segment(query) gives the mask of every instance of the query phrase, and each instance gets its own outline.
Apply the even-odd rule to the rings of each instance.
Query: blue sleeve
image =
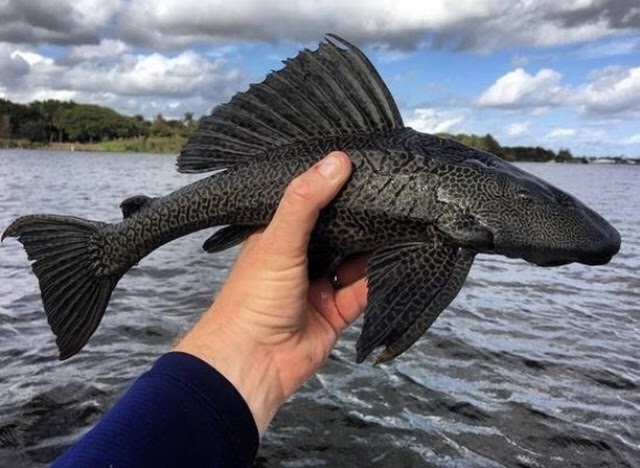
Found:
[[[257,452],[259,437],[253,417],[243,398],[228,380],[208,364],[195,357],[184,353],[172,352],[161,357],[150,370],[141,376],[115,406],[100,420],[98,424],[54,463],[53,467],[124,466],[216,466],[234,467],[248,466],[253,460]]]

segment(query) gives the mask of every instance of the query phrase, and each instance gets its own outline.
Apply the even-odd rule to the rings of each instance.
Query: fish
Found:
[[[459,292],[478,253],[522,259],[538,266],[557,266],[574,262],[590,265],[606,265],[619,250],[621,241],[618,231],[601,216],[568,193],[489,153],[405,126],[393,96],[368,58],[356,46],[336,35],[328,33],[315,50],[305,49],[283,62],[284,66],[212,110],[188,139],[177,158],[177,170],[184,173],[212,173],[161,198],[138,195],[125,199],[120,206],[124,218],[115,224],[55,214],[29,214],[13,221],[1,235],[21,241],[38,279],[47,320],[55,336],[61,361],[80,352],[98,327],[118,280],[152,251],[177,238],[207,228],[221,226],[202,246],[212,254],[237,245],[270,222],[288,183],[331,151],[340,150],[351,156],[353,174],[336,198],[321,212],[311,236],[308,252],[310,279],[329,277],[343,260],[361,253],[370,253],[366,269],[368,293],[361,333],[356,344],[356,362],[363,362],[375,349],[383,347],[375,362],[392,360],[410,348],[445,310]]]

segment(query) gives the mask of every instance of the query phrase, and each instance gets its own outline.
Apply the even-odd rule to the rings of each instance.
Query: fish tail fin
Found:
[[[16,237],[26,250],[29,260],[33,261],[32,268],[39,281],[42,299],[48,322],[56,337],[60,360],[66,359],[77,353],[87,342],[99,324],[109,301],[111,294],[122,274],[102,275],[96,274],[95,259],[101,231],[108,224],[74,217],[53,215],[31,215],[17,218],[4,232],[0,240],[6,237]]]

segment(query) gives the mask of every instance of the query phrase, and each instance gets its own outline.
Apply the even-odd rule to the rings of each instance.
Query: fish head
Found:
[[[438,199],[447,201],[452,208],[439,226],[453,241],[481,252],[500,254],[513,258],[520,258],[540,266],[555,266],[575,262],[591,265],[607,264],[619,250],[621,240],[618,231],[601,216],[574,197],[539,178],[487,153],[480,153],[480,157],[468,159],[450,168],[452,176],[442,178],[438,190]]]

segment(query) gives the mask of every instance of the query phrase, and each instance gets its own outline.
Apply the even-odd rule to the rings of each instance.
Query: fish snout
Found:
[[[571,217],[565,218],[556,231],[548,229],[537,236],[538,242],[534,242],[520,250],[521,258],[540,266],[558,266],[576,262],[587,265],[606,265],[620,249],[621,239],[619,232],[609,223],[595,212],[583,206],[579,216],[575,216],[577,211],[573,211]],[[555,234],[550,236],[549,232]]]
[[[599,225],[598,235],[594,237],[590,245],[586,246],[587,248],[578,255],[578,262],[588,265],[603,265],[608,263],[612,258],[619,251],[621,243],[621,237],[618,231],[610,224],[602,219],[605,223]]]
[[[621,243],[621,237],[617,229],[596,212],[576,201],[576,209],[581,215],[573,225],[573,228],[568,231],[573,233],[575,237],[573,248],[568,249],[572,261],[588,265],[603,265],[609,262],[615,254],[619,251]]]

